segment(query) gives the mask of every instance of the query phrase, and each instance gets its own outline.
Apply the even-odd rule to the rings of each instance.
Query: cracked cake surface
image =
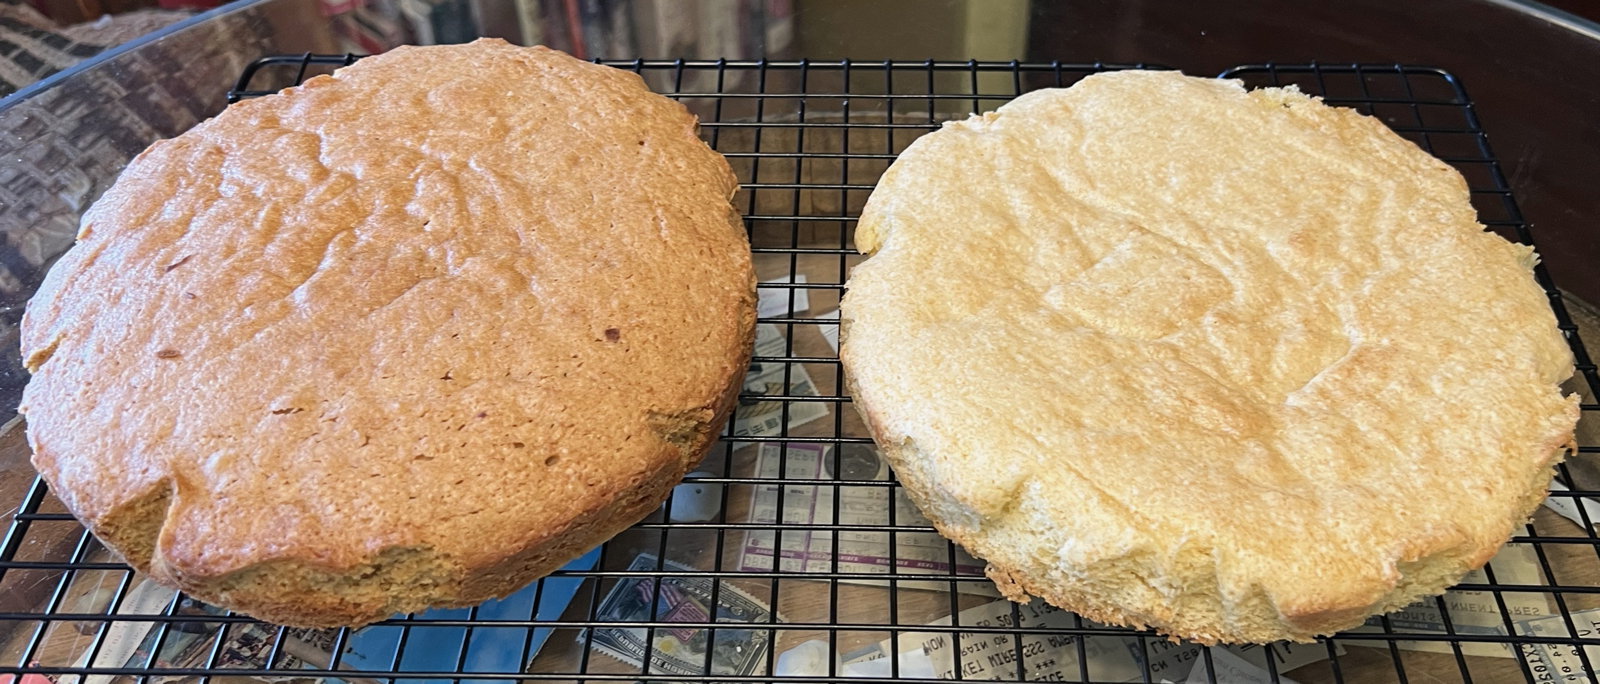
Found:
[[[990,113],[948,124],[913,143],[885,173],[865,206],[854,240],[869,258],[853,270],[841,312],[844,363],[856,406],[914,500],[942,533],[989,562],[989,576],[1015,601],[1034,595],[1098,621],[1144,627],[1204,642],[1307,640],[1441,591],[1490,559],[1544,498],[1552,469],[1571,442],[1579,405],[1558,387],[1573,372],[1573,358],[1532,271],[1533,251],[1488,232],[1478,223],[1463,176],[1374,120],[1283,87],[1247,92],[1238,82],[1186,77],[1174,72],[1120,72],[1087,77],[1071,88],[1033,91]]]
[[[696,120],[682,105],[650,92],[638,76],[549,51],[484,39],[469,45],[396,49],[270,96],[249,100],[139,155],[83,219],[77,244],[53,268],[25,314],[21,350],[33,377],[22,400],[35,464],[68,508],[128,563],[191,595],[274,622],[307,626],[361,625],[398,612],[471,604],[513,591],[621,531],[655,508],[714,440],[747,366],[754,321],[754,280],[747,240],[730,198],[738,186],[727,162],[696,137]]]

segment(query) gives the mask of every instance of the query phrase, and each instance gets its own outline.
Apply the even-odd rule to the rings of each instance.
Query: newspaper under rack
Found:
[[[1088,639],[1037,632],[1094,624],[1036,600],[1020,607],[1000,599],[957,612],[955,625],[1015,628],[1021,635],[914,630],[849,653],[839,654],[825,641],[809,641],[769,657],[780,619],[766,603],[730,583],[710,577],[652,576],[660,570],[694,571],[687,565],[641,553],[602,601],[598,622],[718,622],[716,634],[693,628],[597,627],[579,634],[579,642],[648,673],[691,676],[763,676],[770,661],[777,676],[909,677],[948,679],[1003,679],[1016,676],[1019,653],[1030,680],[1075,679],[1086,671],[1095,681],[1149,681],[1248,683],[1272,681],[1266,665],[1270,658],[1281,682],[1295,682],[1283,674],[1330,657],[1325,644],[1209,647],[1209,669],[1201,645],[1102,634]],[[754,486],[746,523],[801,526],[802,530],[749,529],[738,553],[739,571],[808,573],[978,575],[983,563],[931,532],[834,532],[817,526],[925,526],[926,521],[898,487],[883,486],[892,473],[870,445],[762,442],[754,451],[754,474],[761,479],[835,480],[833,485],[773,483]],[[178,668],[210,667],[287,669],[320,668],[334,661],[337,630],[286,629],[276,661],[268,662],[279,628],[255,623],[189,622],[161,637],[154,621],[110,622],[98,649],[83,648],[76,666],[103,668],[156,666]],[[1590,637],[1600,632],[1600,609],[1572,611],[1573,635],[1542,592],[1453,591],[1373,619],[1356,631],[1446,635],[1442,601],[1456,634],[1505,635],[1508,617],[1517,634],[1549,638]],[[457,650],[469,656],[465,671],[492,672],[527,669],[552,629],[531,628],[524,662],[503,662],[484,634],[451,636],[438,664],[411,652],[395,663],[400,648],[390,633],[400,628],[379,625],[351,635],[338,659],[342,668],[362,669],[362,663],[390,663],[399,671],[428,671],[453,666]],[[1556,681],[1589,677],[1582,659],[1600,663],[1600,648],[1544,643],[1523,645],[1519,653],[1502,643],[1394,640],[1400,649],[1503,658],[1523,658],[1534,675]],[[787,356],[791,347],[778,325],[762,324],[757,327],[755,357],[745,380],[745,394],[817,396],[817,389],[802,365],[759,361]],[[822,402],[782,402],[755,398],[740,406],[733,436],[779,436],[831,414]],[[135,577],[115,615],[224,615],[221,610],[194,601],[143,577]],[[555,620],[590,577],[546,578],[537,608],[529,601],[535,587],[480,607],[480,618],[505,608],[508,618],[535,611],[537,620]],[[1499,584],[1538,586],[1546,584],[1533,546],[1513,542],[1500,551],[1489,566]],[[72,583],[73,612],[96,613],[112,609],[96,602],[115,593],[103,585],[117,578],[97,572]],[[804,289],[762,289],[762,316],[783,316],[810,308]],[[1564,497],[1546,505],[1578,525],[1600,519],[1600,502]],[[970,595],[997,596],[988,583],[896,579],[898,588],[957,589]],[[568,566],[568,570],[592,570],[599,555],[596,549]],[[837,350],[838,326],[823,324],[817,332]],[[1388,640],[1347,640],[1350,647],[1389,648]],[[1489,584],[1486,570],[1476,570],[1463,583]],[[460,617],[453,611],[428,611],[416,619]],[[113,684],[113,676],[90,675],[81,684]],[[97,635],[66,636],[71,641],[95,642]],[[60,639],[72,622],[50,626]],[[861,584],[886,584],[872,579],[840,579]],[[927,624],[951,626],[950,615]],[[311,677],[282,677],[283,682],[311,681]],[[813,318],[838,319],[834,310]],[[496,661],[475,662],[473,654]]]

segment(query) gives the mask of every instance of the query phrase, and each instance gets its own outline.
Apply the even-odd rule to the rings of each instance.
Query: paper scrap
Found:
[[[716,588],[716,580],[708,577],[656,577],[644,573],[662,569],[679,572],[692,572],[693,568],[642,553],[630,565],[628,571],[642,573],[625,577],[615,584],[599,606],[599,622],[725,622],[729,625],[712,631],[696,628],[597,627],[577,637],[580,644],[587,642],[598,651],[638,668],[649,658],[648,674],[696,676],[711,675],[749,676],[764,668],[772,634],[771,630],[739,628],[739,623],[767,626],[772,615],[767,604],[727,582]]]
[[[1521,653],[1536,681],[1593,681],[1580,656],[1579,645],[1541,643],[1520,644]],[[1557,615],[1523,621],[1517,625],[1519,633],[1535,637],[1578,638],[1595,638],[1600,632],[1600,609],[1571,612],[1571,618],[1577,635],[1570,634],[1564,617]],[[1583,646],[1583,653],[1593,666],[1600,667],[1600,646]]]
[[[818,392],[804,366],[777,361],[758,361],[752,363],[744,382],[743,393],[736,411],[733,432],[734,437],[782,435],[784,409],[787,405],[787,426],[792,429],[827,416],[830,409],[821,401],[783,401],[764,399],[758,395],[819,396]],[[759,357],[783,357],[786,351],[785,339],[777,325],[759,324],[756,331],[755,355]],[[789,377],[786,389],[784,379],[786,367]]]
[[[774,675],[781,677],[813,676],[826,677],[842,669],[842,663],[827,640],[813,639],[798,645],[779,654],[776,659]]]
[[[885,656],[863,660],[857,660],[843,665],[840,670],[840,674],[845,677],[886,679],[887,678],[930,679],[939,677],[933,661],[922,648],[914,648],[901,651],[895,662]],[[893,665],[898,660],[898,668]]]
[[[1588,526],[1600,525],[1600,503],[1588,497],[1551,496],[1545,499],[1544,505],[1557,513],[1582,527],[1586,524],[1583,519],[1583,514],[1588,515]],[[1568,487],[1553,479],[1550,484],[1550,490],[1562,492],[1571,491]],[[1583,509],[1580,513],[1580,502]]]
[[[1535,592],[1507,592],[1499,594],[1505,605],[1505,616],[1501,611],[1495,592],[1452,590],[1443,595],[1452,627],[1460,634],[1506,636],[1506,615],[1514,622],[1550,615],[1548,596]],[[1526,544],[1508,544],[1489,562],[1497,581],[1503,584],[1544,585],[1534,548]],[[1386,615],[1399,640],[1407,633],[1438,635],[1446,634],[1444,618],[1439,609],[1437,599],[1429,597]],[[1462,642],[1459,647],[1464,655],[1512,658],[1518,656],[1505,644],[1477,642]],[[1448,654],[1454,652],[1450,642],[1441,640],[1398,641],[1397,646],[1404,649]],[[1382,616],[1374,616],[1352,632],[1382,632]],[[1487,574],[1482,569],[1469,572],[1463,579],[1463,583],[1488,584]],[[1389,641],[1349,640],[1347,645],[1388,649]]]
[[[1017,653],[1021,653],[1025,678],[1031,681],[1068,681],[1080,679],[1085,668],[1092,681],[1145,681],[1147,671],[1150,678],[1188,680],[1207,647],[1191,643],[1144,639],[1144,652],[1141,657],[1141,640],[1131,636],[1050,634],[1048,630],[1076,628],[1080,623],[1073,614],[1038,600],[1018,606],[1007,601],[996,601],[961,611],[959,624],[965,626],[1014,628],[1021,634],[995,633],[910,632],[898,635],[898,652],[929,660],[936,678],[954,678],[959,670],[962,679],[1017,679]],[[1329,658],[1325,644],[1295,644],[1280,642],[1264,646],[1250,645],[1210,647],[1214,662],[1229,664],[1228,669],[1218,665],[1219,682],[1231,682],[1226,673],[1267,672],[1267,658],[1272,658],[1278,673],[1284,673]],[[887,640],[844,658],[846,668],[880,660],[877,668],[883,672],[894,641]],[[1078,644],[1081,639],[1086,663],[1080,668]],[[948,616],[929,624],[950,625]],[[1082,620],[1082,626],[1099,627],[1094,621]]]
[[[962,680],[1017,679],[1019,651],[1023,661],[1021,669],[1027,680],[1054,681],[1079,680],[1078,635],[1037,633],[1044,630],[1075,627],[1077,622],[1072,614],[1038,600],[1021,605],[1001,600],[966,609],[959,613],[960,626],[1014,628],[1024,633],[1019,636],[1008,633],[909,632],[847,657],[845,667],[886,659],[897,642],[903,663],[907,653],[920,653],[929,660],[935,678],[954,679],[959,671]],[[1090,676],[1095,681],[1141,681],[1143,672],[1126,643],[1132,638],[1115,636],[1093,636],[1082,640]],[[950,617],[946,617],[929,624],[941,626],[951,624]],[[1085,620],[1082,624],[1094,626],[1093,622]]]
[[[133,659],[137,651],[146,646],[147,637],[160,623],[145,621],[115,621],[107,623],[104,636],[98,653],[94,655],[92,667],[103,668],[123,667],[127,665],[144,666],[143,661]],[[135,576],[132,585],[115,611],[117,615],[159,615],[171,604],[177,592],[143,576]],[[89,675],[82,680],[87,684],[107,684],[117,678],[110,675]],[[86,651],[82,657],[86,662],[91,654]]]
[[[1301,644],[1286,642],[1276,642],[1263,646],[1251,644],[1211,647],[1213,661],[1217,660],[1219,652],[1225,652],[1227,658],[1245,663],[1266,673],[1267,658],[1271,658],[1278,673],[1282,674],[1310,664],[1328,659],[1327,646],[1321,643]],[[1163,676],[1185,677],[1197,669],[1204,670],[1198,663],[1203,663],[1202,653],[1207,647],[1192,643],[1150,639],[1145,641],[1146,657],[1150,674],[1154,677]],[[1129,639],[1129,648],[1137,655],[1138,640]],[[1342,655],[1345,649],[1338,646],[1335,651]],[[1219,678],[1219,682],[1228,681]]]
[[[773,524],[833,524],[836,507],[841,525],[889,525],[892,505],[895,526],[932,526],[900,489],[877,485],[851,485],[852,481],[888,481],[889,469],[870,444],[842,444],[836,464],[833,445],[792,443],[787,446],[764,442],[757,453],[756,473],[760,478],[836,479],[839,485],[760,484],[754,490],[750,522]],[[779,549],[777,530],[752,530],[747,532],[739,566],[741,572],[772,572],[776,557],[778,570],[797,573],[834,572],[835,531],[803,529],[784,531]],[[950,542],[933,532],[895,532],[894,574],[952,574]],[[886,532],[845,531],[837,534],[838,573],[891,573],[890,534]],[[954,574],[982,577],[983,564],[956,546]],[[959,591],[997,597],[992,584],[986,581],[957,582]],[[898,587],[949,590],[949,581],[898,581]],[[852,583],[883,584],[869,580],[839,580]]]
[[[722,484],[699,481],[699,478],[716,477],[713,473],[706,471],[697,471],[689,474],[684,482],[674,487],[669,501],[668,518],[670,522],[706,522],[715,519],[720,514],[724,488]]]
[[[800,274],[791,279],[786,278],[762,281],[758,286],[758,317],[763,318],[782,317],[809,309],[808,289],[789,287],[764,287],[770,285],[807,284],[807,276]]]
[[[1293,680],[1283,676],[1281,669],[1275,680],[1269,671],[1244,659],[1225,648],[1211,648],[1211,668],[1207,668],[1205,659],[1199,660],[1191,671],[1186,681],[1187,684],[1210,684],[1213,680],[1218,684],[1298,684]],[[1215,677],[1210,676],[1214,670]]]

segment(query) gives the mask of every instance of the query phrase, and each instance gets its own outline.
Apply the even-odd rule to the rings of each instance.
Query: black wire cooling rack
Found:
[[[1600,645],[1600,544],[1587,503],[1600,487],[1587,465],[1600,446],[1585,442],[1557,479],[1569,490],[1553,496],[1572,520],[1545,508],[1487,569],[1446,595],[1314,644],[1247,649],[1206,648],[1091,622],[1043,607],[998,603],[977,563],[943,541],[904,502],[845,397],[832,313],[857,257],[851,243],[852,224],[877,178],[909,142],[947,120],[991,109],[1029,89],[1067,85],[1092,72],[1146,65],[1040,63],[680,60],[604,62],[636,73],[698,113],[706,140],[729,158],[742,183],[741,202],[761,278],[763,331],[750,377],[728,432],[662,510],[574,564],[512,597],[475,608],[398,617],[357,632],[288,630],[202,606],[138,578],[83,531],[37,479],[19,486],[25,493],[0,547],[0,669],[62,681],[97,682],[228,678],[430,682],[477,680],[730,682],[981,679],[999,681],[1153,682],[1590,681]],[[1290,84],[1372,115],[1459,169],[1468,178],[1482,222],[1511,240],[1533,242],[1460,81],[1440,69],[1399,65],[1266,65],[1238,67],[1222,74],[1257,86]],[[259,96],[354,61],[354,56],[307,55],[264,58],[246,68],[229,100]],[[1577,359],[1584,415],[1593,420],[1600,381],[1550,275],[1536,270]],[[23,449],[13,428],[0,449]]]

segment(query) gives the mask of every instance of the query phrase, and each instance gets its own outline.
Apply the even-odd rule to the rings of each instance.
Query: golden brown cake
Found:
[[[274,622],[312,626],[357,625],[426,607],[467,605],[512,592],[623,530],[657,506],[714,439],[746,368],[755,317],[752,261],[739,217],[729,201],[737,183],[726,162],[696,137],[696,120],[681,105],[650,92],[638,76],[548,51],[486,40],[462,46],[397,49],[271,96],[250,100],[138,156],[84,218],[78,243],[55,266],[27,310],[21,348],[33,378],[22,401],[36,466],[74,514],[133,566],[204,600]]]
[[[882,177],[860,220],[855,244],[871,257],[853,272],[843,307],[843,358],[859,412],[914,499],[942,533],[990,563],[989,576],[1014,601],[1036,596],[1090,618],[1206,642],[1306,641],[1443,590],[1494,555],[1544,497],[1552,468],[1570,443],[1579,407],[1558,388],[1574,366],[1544,294],[1531,276],[1532,252],[1483,230],[1461,175],[1369,118],[1284,88],[1246,92],[1239,83],[1147,71],[1092,75],[1070,89],[1030,92],[997,111],[950,124],[914,143]]]

